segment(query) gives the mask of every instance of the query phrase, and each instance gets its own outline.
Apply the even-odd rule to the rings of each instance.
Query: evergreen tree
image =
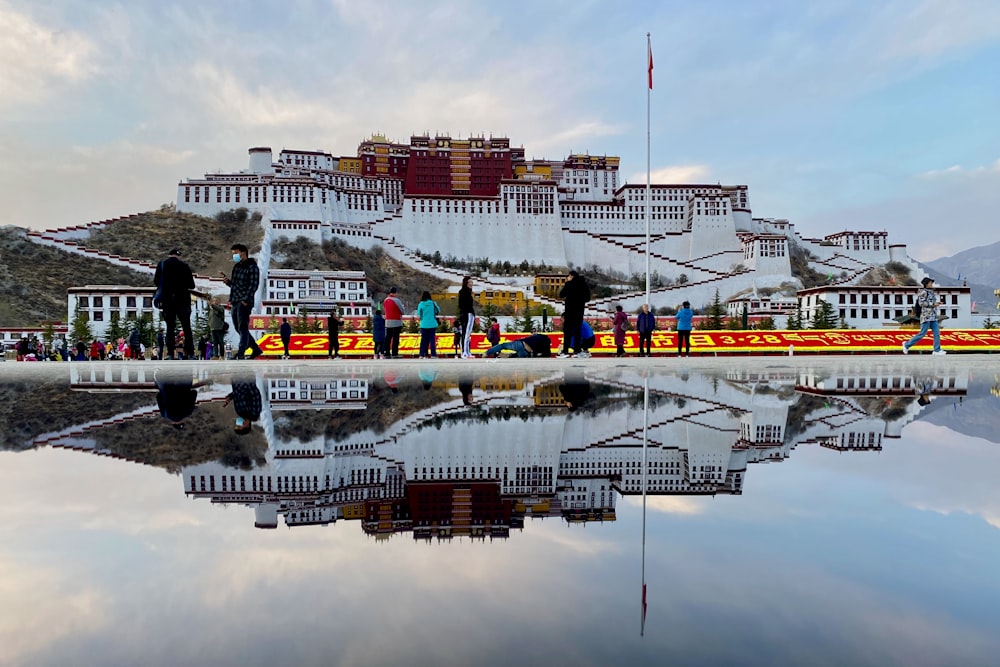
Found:
[[[55,337],[55,333],[54,324],[50,321],[44,322],[42,333],[42,338],[46,346],[50,348]]]
[[[724,326],[726,313],[725,308],[721,301],[719,290],[716,289],[714,299],[706,314],[708,316],[703,321],[699,328],[706,330],[721,330]]]
[[[293,333],[300,334],[309,333],[309,324],[306,310],[304,308],[300,307],[297,311],[294,321],[290,323],[292,328]]]
[[[796,308],[788,317],[786,328],[789,330],[799,330],[803,328],[803,314],[801,310],[801,302],[796,304]]]
[[[111,341],[117,341],[118,339],[127,337],[129,330],[122,322],[118,313],[111,313],[111,322],[106,331],[105,338]]]
[[[519,331],[529,333],[533,331],[534,325],[534,321],[531,315],[531,310],[530,306],[525,306],[522,317],[515,322],[515,328]]]
[[[155,331],[152,319],[152,315],[148,313],[144,313],[135,323],[136,328],[138,328],[140,335],[140,342],[147,347],[153,346],[155,339]],[[206,330],[207,328],[207,319],[206,321]]]
[[[768,316],[761,319],[757,324],[757,330],[775,330],[776,326],[775,322],[773,318]]]
[[[820,300],[817,308],[810,323],[810,328],[815,329],[831,329],[836,328],[838,321],[836,313],[832,304],[825,300]]]
[[[74,341],[79,341],[90,342],[93,338],[93,332],[86,312],[82,310],[78,310],[75,315],[70,325],[70,333]]]

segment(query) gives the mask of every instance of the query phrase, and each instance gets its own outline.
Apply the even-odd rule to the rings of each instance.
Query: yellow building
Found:
[[[491,305],[498,309],[511,309],[517,313],[522,313],[526,305],[535,310],[542,305],[526,298],[523,292],[511,290],[497,290],[487,289],[472,295],[477,305],[477,311],[487,305]],[[447,312],[457,312],[457,293],[438,293],[431,295],[433,300]]]
[[[567,274],[537,274],[534,280],[534,289],[537,294],[552,297],[558,297],[559,292],[568,279]]]
[[[361,174],[362,160],[358,157],[341,157],[339,160],[339,170],[343,172],[358,174]]]

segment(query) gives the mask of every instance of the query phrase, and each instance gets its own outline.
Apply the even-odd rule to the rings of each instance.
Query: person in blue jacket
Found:
[[[677,350],[678,356],[686,355],[690,357],[690,337],[692,328],[693,314],[688,301],[684,301],[680,310],[678,310],[675,316],[677,323]]]
[[[373,318],[372,327],[373,352],[375,360],[384,358],[386,350],[385,349],[386,324],[381,309],[376,308]]]

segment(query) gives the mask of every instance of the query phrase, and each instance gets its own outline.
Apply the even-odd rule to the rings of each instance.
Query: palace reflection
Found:
[[[581,366],[504,374],[501,363],[494,374],[358,363],[337,364],[336,375],[320,377],[277,366],[273,372],[236,376],[203,370],[196,376],[122,367],[110,369],[74,363],[70,380],[71,394],[87,398],[91,407],[70,425],[32,435],[27,444],[69,448],[157,465],[179,474],[189,497],[252,508],[257,528],[291,527],[357,521],[363,531],[381,540],[402,532],[416,539],[506,538],[530,517],[553,517],[570,522],[615,521],[618,496],[741,494],[751,465],[784,461],[798,446],[815,445],[841,452],[878,452],[910,423],[947,401],[956,406],[969,392],[966,374],[918,375],[870,372],[862,366],[831,371],[790,369],[764,373],[741,370],[720,374],[671,371],[648,373],[622,368],[591,371]]]

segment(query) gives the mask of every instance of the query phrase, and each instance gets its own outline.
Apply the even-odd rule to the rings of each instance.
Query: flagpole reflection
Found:
[[[647,591],[645,569],[646,523],[647,476],[648,413],[649,403],[649,380],[647,376],[644,381],[643,441],[642,446],[642,542],[641,573],[642,584],[641,595],[641,617],[640,636],[644,636],[644,628],[646,619],[647,599]]]

